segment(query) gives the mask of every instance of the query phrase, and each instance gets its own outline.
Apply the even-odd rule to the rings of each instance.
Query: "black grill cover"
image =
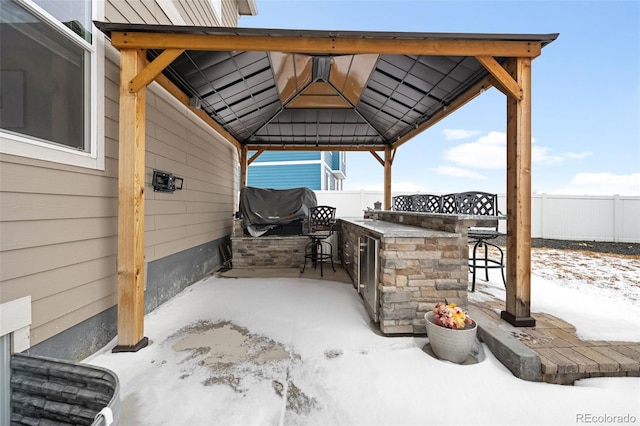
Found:
[[[283,190],[257,188],[253,187],[246,187],[240,190],[239,210],[241,215],[243,228],[252,236],[259,236],[280,225],[303,221],[308,215],[309,207],[317,206],[316,194],[308,188],[302,187]]]

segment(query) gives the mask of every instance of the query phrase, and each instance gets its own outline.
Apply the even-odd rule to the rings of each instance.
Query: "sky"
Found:
[[[239,27],[380,31],[559,34],[558,39],[546,46],[532,65],[532,193],[585,195],[640,195],[640,1],[462,1],[282,0],[256,0],[258,15],[241,17]],[[392,190],[404,192],[442,193],[475,190],[506,193],[506,97],[493,87],[442,121],[399,148],[393,164]],[[370,153],[351,153],[347,154],[347,178],[344,183],[344,190],[383,190],[383,169]]]
[[[517,379],[484,344],[476,344],[476,364],[460,365],[435,359],[425,352],[428,337],[385,337],[373,330],[361,298],[351,284],[302,278],[226,278],[213,276],[196,283],[145,316],[145,334],[150,340],[149,346],[135,353],[111,353],[115,340],[83,362],[113,370],[120,378],[121,425],[149,426],[262,425],[406,426],[411,425],[512,425],[553,426],[584,424],[637,424],[640,420],[640,377],[581,379],[571,387]],[[598,255],[589,263],[582,252],[533,249],[531,312],[546,312],[574,325],[581,339],[640,341],[639,259]],[[491,270],[489,283],[479,280],[477,290],[468,297],[477,304],[494,298],[503,301],[505,291],[498,270]],[[603,416],[629,416],[626,422],[602,421]],[[569,271],[561,265],[571,264]]]

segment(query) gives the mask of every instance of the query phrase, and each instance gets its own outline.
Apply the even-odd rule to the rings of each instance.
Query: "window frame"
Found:
[[[0,424],[10,424],[11,416],[11,388],[10,384],[11,372],[10,361],[11,357],[10,346],[10,334],[0,335],[0,373],[0,400]]]
[[[82,151],[23,134],[18,134],[0,129],[0,153],[99,170],[105,170],[104,129],[104,54],[105,44],[104,37],[94,25],[92,29],[92,43],[88,42],[30,0],[13,0],[20,6],[30,12],[84,50],[89,54],[89,69],[85,71],[90,77],[89,90],[85,95],[84,108],[89,110],[89,118],[86,123],[89,127],[87,144],[88,150]],[[91,0],[92,14],[92,20],[104,20],[104,2],[96,0]]]

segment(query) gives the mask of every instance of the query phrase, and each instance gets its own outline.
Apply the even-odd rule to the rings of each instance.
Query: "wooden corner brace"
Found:
[[[151,83],[161,72],[179,56],[184,52],[184,49],[166,49],[157,57],[151,62],[146,65],[129,83],[129,92],[134,93]]]
[[[476,58],[489,72],[495,79],[495,86],[499,88],[505,95],[513,97],[519,101],[523,99],[523,94],[521,86],[511,76],[492,56],[476,56]]]

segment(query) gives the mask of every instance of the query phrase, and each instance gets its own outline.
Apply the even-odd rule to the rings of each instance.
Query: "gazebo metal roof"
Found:
[[[184,50],[162,73],[189,98],[191,105],[201,108],[240,144],[252,149],[268,149],[309,147],[326,150],[378,150],[404,142],[448,113],[447,108],[453,109],[492,85],[490,73],[476,57],[462,54],[473,51],[473,41],[499,46],[512,42],[531,43],[532,47],[529,56],[537,56],[540,48],[555,40],[557,34],[478,34],[333,31],[233,28],[120,24],[96,22],[97,27],[109,36],[114,33],[152,33],[156,34],[237,36],[245,40],[270,38],[276,46],[267,49],[249,45],[244,49],[224,50]],[[460,55],[407,54],[398,49],[384,48],[384,41],[401,41],[408,46],[424,41],[439,43],[466,40],[459,48]],[[307,51],[301,46],[292,51],[290,40],[333,40],[337,45],[341,39],[353,41],[355,48],[334,53],[325,52],[310,43]],[[377,53],[357,52],[357,41],[379,41],[381,46]],[[148,60],[153,61],[169,46],[160,39],[158,45],[164,47],[147,49]],[[495,60],[503,66],[507,56],[496,56]],[[281,51],[277,46],[281,40]]]

